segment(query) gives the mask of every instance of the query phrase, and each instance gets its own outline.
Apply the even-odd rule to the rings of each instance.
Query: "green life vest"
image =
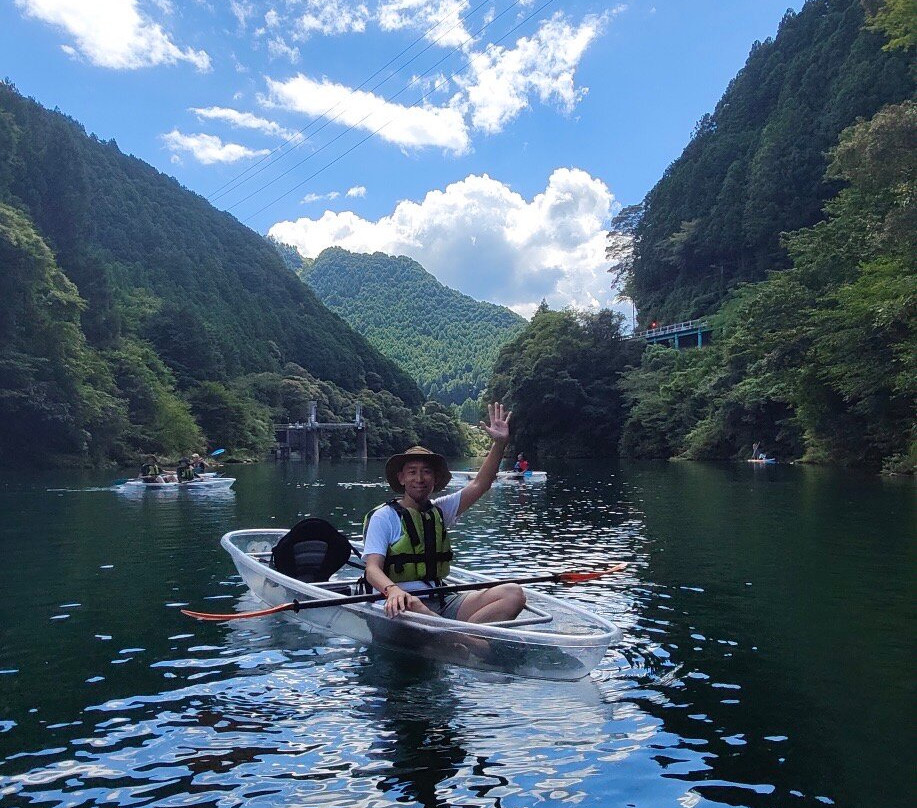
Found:
[[[155,464],[148,464],[148,463],[141,466],[140,476],[144,477],[149,476],[156,476],[162,473],[160,467]]]
[[[404,508],[395,499],[379,506],[369,513],[364,520],[364,536],[371,516],[380,508],[391,507],[398,514],[401,525],[401,535],[388,549],[383,565],[383,571],[393,582],[422,581],[439,581],[448,576],[453,555],[441,509],[433,504],[424,511]]]
[[[191,466],[178,467],[177,474],[178,479],[183,482],[188,481],[193,481],[195,478],[195,472]]]

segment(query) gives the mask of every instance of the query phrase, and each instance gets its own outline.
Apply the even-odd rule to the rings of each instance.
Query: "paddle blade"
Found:
[[[212,457],[216,457],[224,453],[225,453],[226,449],[220,448],[213,451],[210,456]]]
[[[207,621],[224,621],[264,616],[294,609],[294,603],[286,603],[267,609],[249,612],[222,614],[200,612],[184,609],[180,610],[182,614],[194,618]]]
[[[564,583],[577,583],[596,579],[623,570],[627,563],[623,562],[607,569],[591,572],[574,572],[558,573],[557,580]]]

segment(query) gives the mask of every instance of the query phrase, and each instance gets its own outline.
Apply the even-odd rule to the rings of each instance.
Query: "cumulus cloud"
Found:
[[[195,134],[187,135],[174,130],[161,136],[168,149],[173,152],[173,158],[184,152],[190,153],[197,161],[203,164],[224,163],[231,163],[250,158],[267,155],[271,152],[267,149],[259,150],[254,150],[239,144],[225,143],[218,137],[206,134]]]
[[[564,112],[570,112],[586,92],[586,88],[576,88],[575,72],[586,49],[601,32],[607,16],[588,15],[579,26],[574,27],[559,12],[542,24],[533,36],[520,38],[510,50],[493,44],[472,58],[469,71],[456,77],[457,84],[464,89],[466,100],[464,106],[470,114],[471,123],[474,128],[490,133],[499,132],[528,105],[530,96],[535,95],[544,103],[556,103]]]
[[[64,51],[72,55],[80,54],[96,66],[114,69],[135,69],[187,61],[203,72],[210,69],[210,57],[205,51],[188,48],[182,49],[174,43],[161,26],[139,11],[137,0],[15,0],[17,7],[29,16],[63,29],[74,38],[75,45],[64,45]]]
[[[377,7],[377,21],[382,30],[389,31],[399,30],[407,28],[423,30],[426,39],[441,46],[450,48],[463,45],[471,39],[470,33],[465,29],[461,16],[469,7],[467,0],[382,0]]]
[[[353,186],[346,192],[346,196],[350,198],[361,198],[366,196],[367,190],[365,186]]]
[[[533,36],[518,39],[512,48],[491,45],[482,52],[470,55],[469,67],[449,77],[414,77],[409,86],[424,94],[422,101],[413,105],[397,104],[371,92],[357,90],[324,78],[320,81],[301,74],[285,80],[266,79],[268,91],[258,99],[263,105],[280,107],[313,117],[325,116],[340,124],[368,131],[407,150],[434,146],[460,155],[470,150],[471,136],[475,130],[493,134],[501,131],[537,98],[543,103],[555,105],[568,114],[588,90],[575,84],[575,72],[589,45],[600,35],[608,18],[623,9],[618,7],[600,16],[589,15],[578,25],[573,25],[559,12],[544,22]],[[400,21],[406,13],[426,13],[429,9],[415,0],[392,0],[379,8]],[[435,91],[448,92],[454,87],[454,94],[445,102],[435,106],[425,99]],[[457,14],[464,6],[462,0],[441,0],[454,5]]]
[[[369,92],[354,90],[346,86],[325,80],[319,82],[299,74],[286,81],[276,81],[267,77],[268,94],[260,99],[265,106],[274,106],[316,117],[326,115],[339,124],[377,133],[382,139],[407,147],[436,146],[457,153],[466,152],[469,146],[469,136],[461,113],[452,107],[406,106],[393,103]]]
[[[190,109],[199,119],[219,120],[227,123],[234,127],[255,130],[271,136],[279,137],[289,140],[298,138],[298,133],[287,129],[272,121],[256,116],[251,113],[239,111],[231,108],[214,107]]]
[[[276,223],[270,230],[270,235],[297,248],[305,257],[314,257],[325,248],[336,245],[357,252],[380,252],[413,257],[444,284],[476,298],[505,305],[529,317],[544,297],[552,308],[571,307],[590,309],[615,306],[615,294],[609,287],[605,249],[607,222],[616,207],[615,198],[603,182],[576,168],[558,168],[551,175],[544,190],[529,200],[487,175],[472,175],[441,190],[430,191],[421,202],[401,201],[390,215],[369,222],[350,211],[326,212],[318,219],[303,218]]]

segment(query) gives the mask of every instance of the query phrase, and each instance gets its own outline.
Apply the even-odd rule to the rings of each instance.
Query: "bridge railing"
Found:
[[[703,317],[698,319],[690,320],[635,332],[631,336],[631,338],[652,338],[672,334],[686,332],[695,332],[698,330],[703,330],[709,327],[707,322]]]

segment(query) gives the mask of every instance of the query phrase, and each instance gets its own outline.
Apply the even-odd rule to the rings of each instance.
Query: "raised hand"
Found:
[[[502,403],[496,402],[488,405],[489,424],[480,421],[480,427],[496,442],[507,444],[509,437],[509,423],[511,416],[511,411],[506,411]]]

